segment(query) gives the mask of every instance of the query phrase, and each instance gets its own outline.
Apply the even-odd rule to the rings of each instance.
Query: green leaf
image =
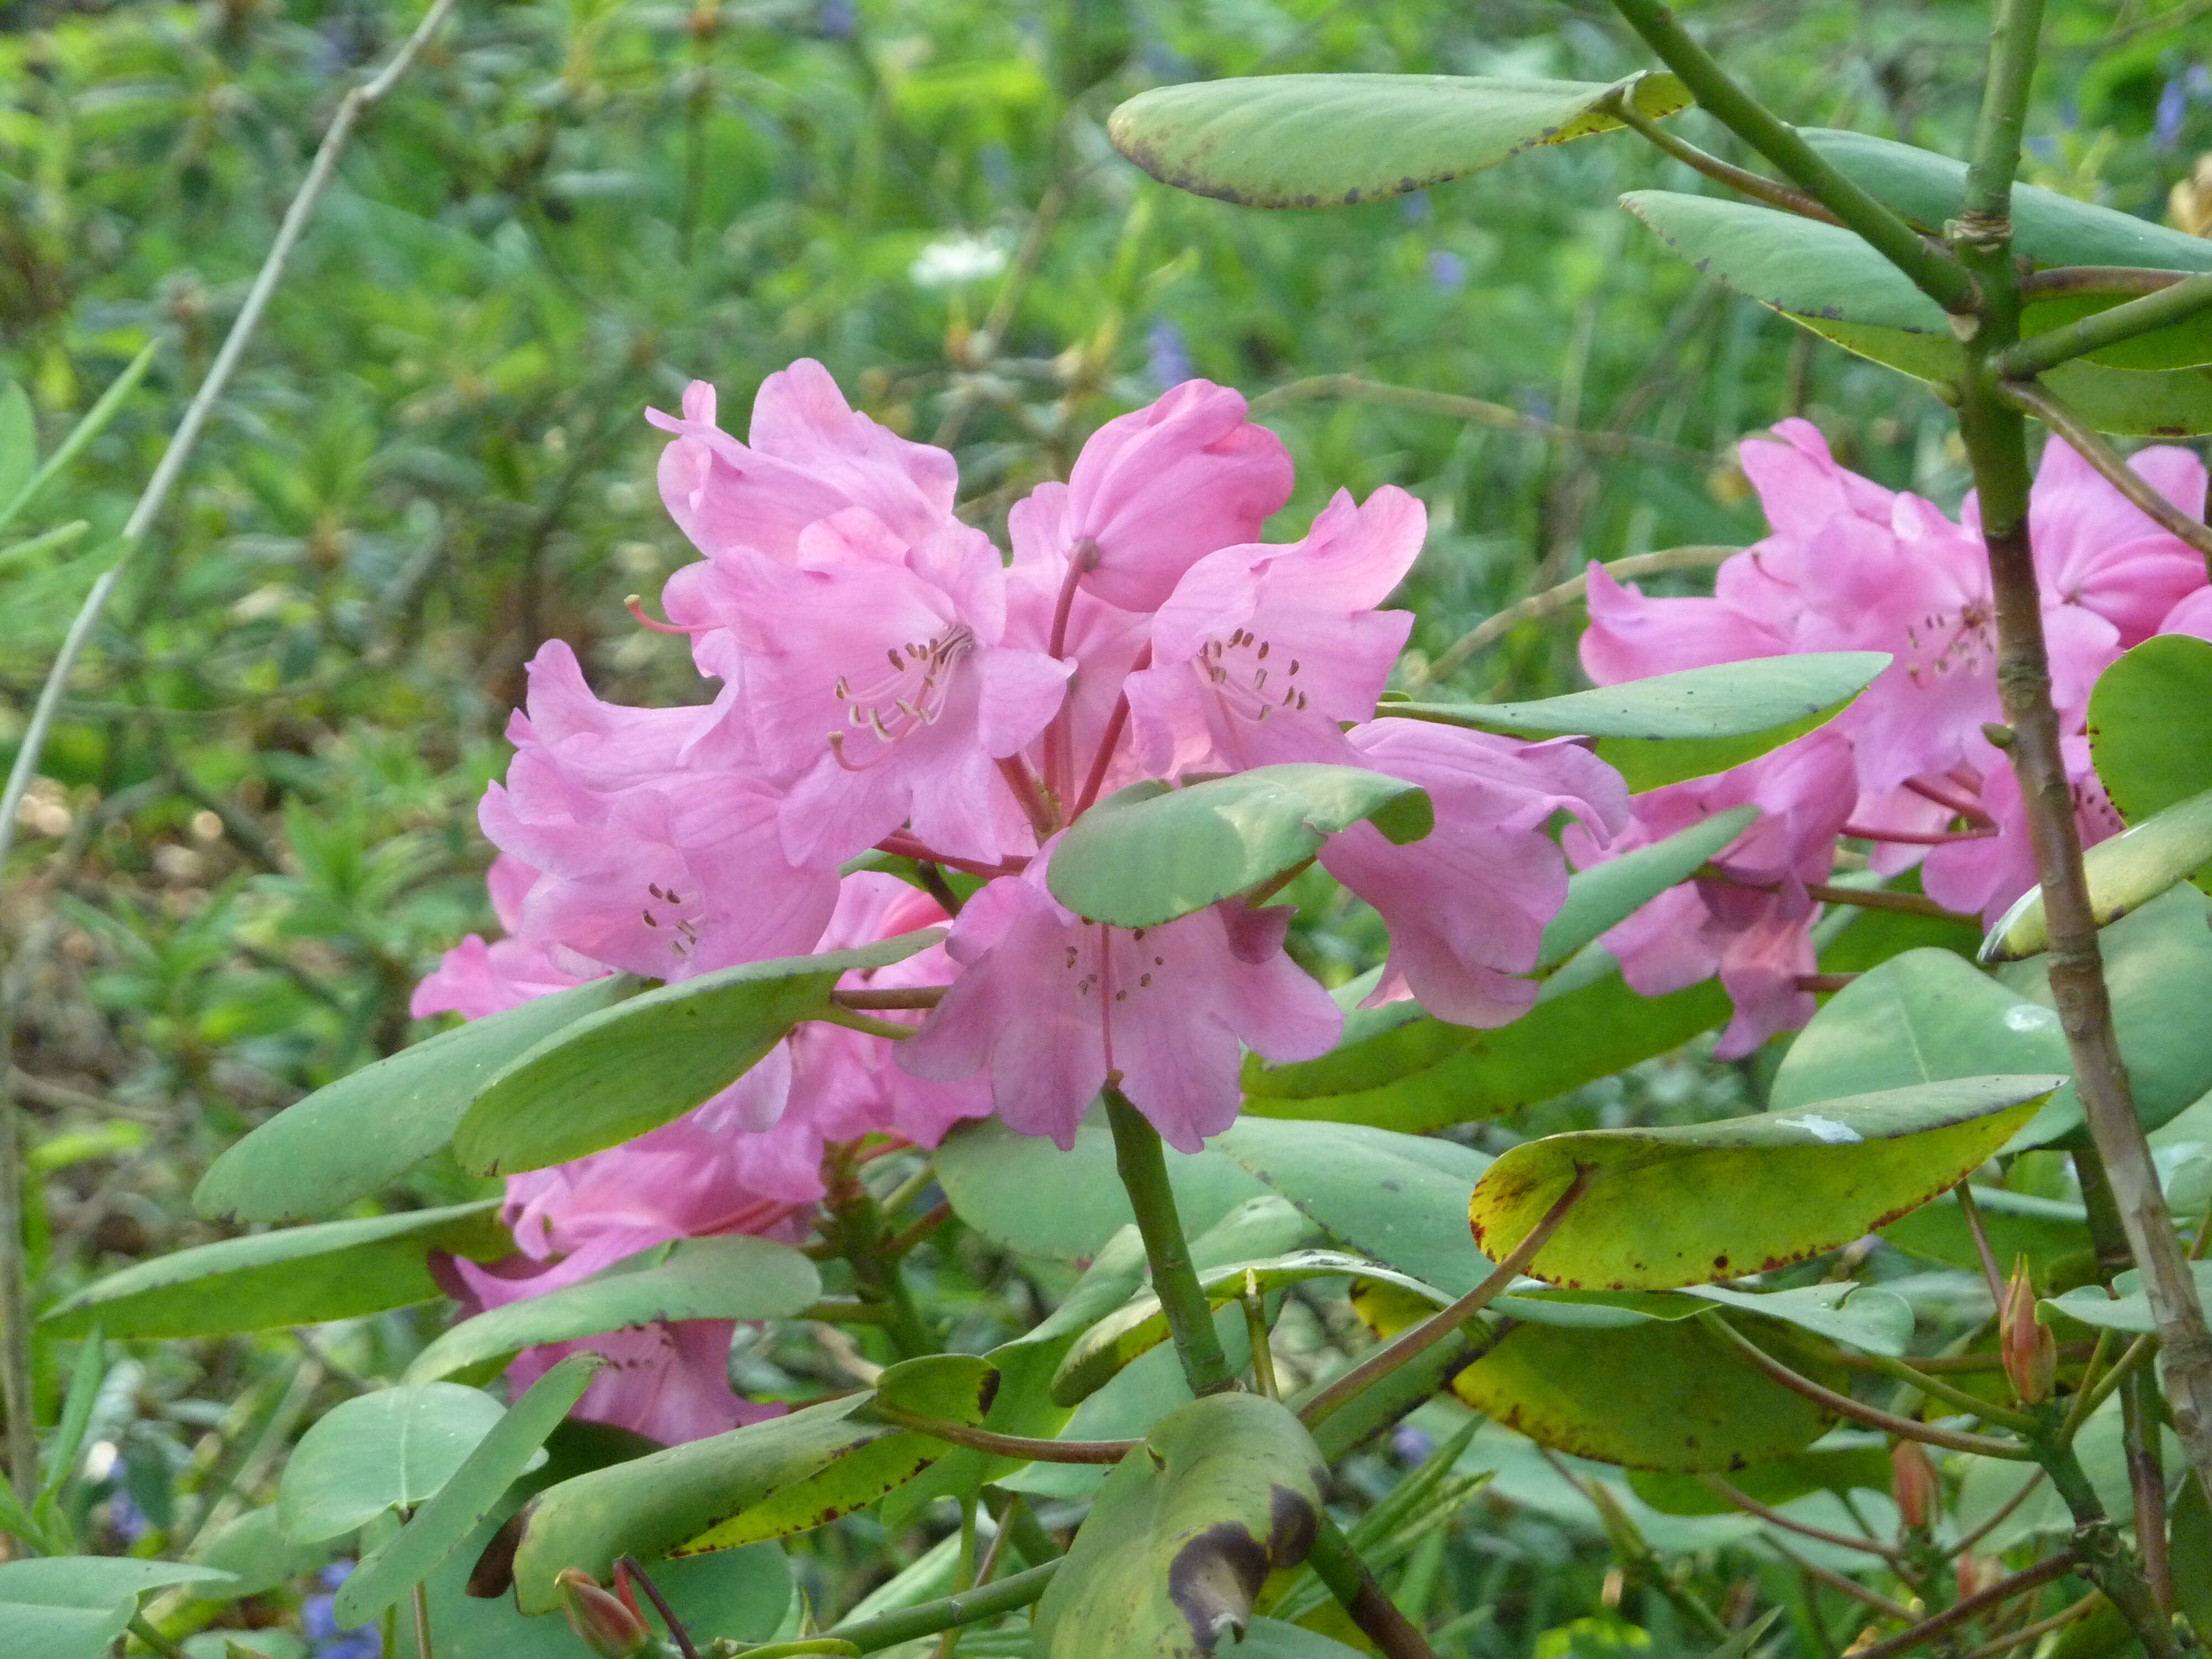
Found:
[[[1800,317],[1849,321],[1911,333],[1951,337],[1944,311],[1869,244],[1841,226],[1725,198],[1646,189],[1624,194],[1620,204],[1705,275],[1774,308]]]
[[[2212,643],[2181,634],[2154,637],[2131,649],[2104,672],[2093,690],[2087,718],[2091,750],[2100,781],[2122,820],[2135,826],[2212,787],[2212,749],[2199,735],[2212,728]],[[2193,878],[2198,886],[2212,891],[2212,866],[2198,870]]]
[[[1777,1460],[1746,1468],[1728,1476],[1728,1483],[1758,1502],[1777,1508],[1821,1491],[1841,1495],[1857,1489],[1887,1494],[1892,1486],[1892,1462],[1884,1437],[1869,1433],[1829,1436],[1827,1442]],[[1732,1503],[1695,1476],[1638,1470],[1629,1474],[1628,1486],[1643,1502],[1667,1514],[1692,1516],[1741,1514]]]
[[[1811,1401],[1772,1382],[1699,1320],[1658,1321],[1612,1329],[1578,1329],[1526,1323],[1515,1326],[1455,1376],[1451,1389],[1462,1400],[1540,1443],[1561,1451],[1631,1468],[1675,1472],[1738,1469],[1791,1454],[1820,1438],[1834,1419]],[[1842,1373],[1793,1354],[1799,1370],[1838,1389],[1844,1386]]]
[[[814,1528],[874,1501],[945,1455],[946,1443],[870,1418],[871,1389],[564,1480],[541,1493],[524,1529],[514,1565],[518,1603],[525,1613],[547,1613],[560,1605],[555,1577],[563,1566],[579,1566],[605,1580],[622,1553],[647,1560],[720,1551]],[[932,1418],[973,1425],[982,1421],[996,1385],[996,1373],[983,1359],[946,1354],[887,1369],[878,1382],[902,1405]]]
[[[956,1215],[975,1231],[1013,1252],[1066,1261],[1088,1261],[1135,1218],[1116,1174],[1113,1140],[1103,1121],[1086,1120],[1078,1127],[1074,1147],[1064,1153],[1046,1138],[1015,1133],[993,1118],[960,1126],[941,1145],[935,1157],[935,1171]],[[1267,1189],[1220,1152],[1210,1148],[1196,1155],[1166,1152],[1169,1176],[1186,1232],[1203,1231],[1236,1206]]]
[[[653,990],[564,1025],[506,1063],[483,1084],[453,1133],[454,1151],[465,1167],[482,1175],[510,1174],[567,1162],[634,1139],[695,1109],[746,1073],[799,1022],[828,1012],[830,993],[842,974],[898,962],[941,940],[945,931],[930,927],[862,948],[739,965]]]
[[[2168,1554],[2175,1607],[2186,1619],[2201,1640],[2212,1634],[2212,1504],[2209,1504],[2203,1477],[2185,1475],[2170,1511]]]
[[[1533,1275],[1565,1285],[1646,1290],[1708,1283],[1777,1268],[1848,1243],[1951,1187],[2004,1144],[2063,1079],[2053,1076],[2004,1076],[1954,1080],[1826,1102],[1809,1109],[1669,1127],[1579,1131],[1526,1142],[1498,1158],[1474,1189],[1469,1212],[1478,1245],[1499,1257],[1516,1248],[1583,1170],[1589,1177],[1583,1195],[1529,1266]]]
[[[1168,1340],[1171,1333],[1158,1295],[1146,1291],[1093,1325],[1070,1349],[1050,1382],[1052,1399],[1071,1407],[1095,1392],[1139,1356]],[[1411,1276],[1340,1251],[1315,1249],[1273,1258],[1228,1264],[1200,1271],[1196,1277],[1211,1305],[1221,1308],[1238,1300],[1249,1279],[1263,1295],[1289,1285],[1326,1277],[1393,1283],[1442,1307],[1452,1298]]]
[[[44,1507],[56,1500],[76,1471],[105,1374],[106,1334],[104,1325],[94,1320],[85,1333],[73,1369],[71,1380],[55,1436],[46,1451],[46,1473],[40,1485],[36,1506],[44,1520]]]
[[[1377,714],[1420,719],[1533,738],[1571,734],[1598,738],[1597,754],[1622,772],[1633,793],[1728,769],[1814,730],[1838,714],[1890,663],[1887,653],[1874,652],[1793,653],[1696,668],[1533,702],[1482,704],[1384,702]]]
[[[1036,1607],[1035,1651],[1040,1659],[1089,1659],[1109,1653],[1119,1659],[1198,1659],[1248,1620],[1265,1575],[1303,1562],[1317,1533],[1324,1466],[1310,1436],[1285,1407],[1255,1395],[1223,1394],[1197,1401],[1164,1417],[1146,1435],[1143,1449],[1124,1459],[1107,1478],[1067,1556]]]
[[[308,1543],[356,1530],[388,1510],[420,1505],[435,1495],[501,1419],[501,1408],[487,1394],[453,1383],[437,1383],[383,1389],[344,1401],[310,1426],[294,1449],[280,1481],[278,1507],[282,1534],[291,1543]]]
[[[2202,366],[2161,372],[2140,372],[2077,358],[2044,373],[2041,382],[2100,431],[2137,436],[2185,436],[2212,430],[2212,368]],[[1955,382],[1964,370],[1964,357],[1955,340],[1855,322],[1785,314],[1853,353],[1928,382]]]
[[[201,1599],[228,1601],[258,1595],[327,1565],[346,1542],[340,1537],[304,1544],[291,1544],[282,1536],[278,1509],[272,1504],[245,1512],[193,1550],[192,1564],[226,1571],[234,1576],[234,1583],[202,1586],[193,1593]]]
[[[0,493],[0,530],[13,521],[52,479],[72,465],[77,456],[107,425],[143,379],[162,344],[158,337],[146,344],[104,392],[34,473],[13,493]]]
[[[1405,193],[1498,165],[1529,148],[1561,143],[1622,125],[1596,106],[1615,89],[1601,83],[1407,75],[1343,74],[1232,78],[1153,88],[1121,105],[1109,119],[1108,134],[1116,149],[1154,178],[1180,189],[1249,206],[1284,208],[1350,204]],[[1689,106],[1691,96],[1671,74],[1637,76],[1628,94],[1642,114],[1661,118]]]
[[[2128,1070],[2137,1115],[2146,1130],[2162,1127],[2212,1089],[2212,1047],[2201,1037],[2212,1006],[2212,902],[2193,887],[2176,887],[2102,931],[2100,941],[2121,1055]],[[2007,965],[2000,977],[2014,993],[2047,1007],[2053,1002],[2043,963],[2033,961]],[[2075,1091],[2070,1082],[2053,1104],[2066,1103]]]
[[[0,393],[0,503],[13,502],[36,471],[38,458],[35,414],[27,394],[20,385],[10,381]]]
[[[2101,1285],[2087,1285],[2042,1302],[2039,1307],[2063,1314],[2089,1326],[2135,1334],[2151,1334],[2156,1328],[2140,1272],[2131,1269],[2115,1277],[2110,1296]],[[2191,1266],[2200,1301],[2212,1300],[2212,1261],[2191,1262]]]
[[[1948,950],[1913,949],[1870,969],[1826,1002],[1793,1042],[1769,1087],[1769,1109],[1790,1110],[1841,1097],[1964,1077],[2070,1071],[2071,1059],[2055,1011],[2020,996]],[[2035,1145],[2068,1131],[2081,1121],[2070,1083],[2015,1138],[2014,1147]]]
[[[273,1231],[196,1247],[138,1264],[79,1291],[43,1316],[58,1335],[76,1335],[97,1319],[114,1336],[141,1339],[204,1336],[320,1323],[430,1301],[444,1294],[428,1271],[426,1255],[434,1249],[488,1261],[514,1253],[512,1241],[496,1218],[501,1200]]]
[[[1347,1245],[1454,1297],[1472,1288],[1492,1270],[1468,1237],[1462,1220],[1469,1196],[1490,1164],[1486,1155],[1453,1142],[1403,1135],[1359,1125],[1242,1118],[1209,1147],[1242,1166]]]
[[[1125,927],[1149,927],[1194,913],[1298,866],[1321,851],[1328,836],[1367,820],[1398,845],[1420,839],[1433,827],[1432,809],[1425,792],[1403,780],[1358,768],[1301,763],[1263,767],[1176,789],[1154,781],[1133,785],[1103,799],[1067,830],[1053,854],[1046,881],[1054,897],[1085,918]]]
[[[200,1213],[245,1221],[287,1221],[322,1216],[375,1193],[402,1172],[447,1143],[483,1082],[506,1063],[562,1028],[634,993],[638,981],[626,975],[611,975],[443,1032],[326,1085],[261,1125],[216,1158],[193,1196]]]
[[[2089,1252],[2093,1249],[2084,1206],[1977,1184],[1973,1193],[1994,1256],[2007,1265],[2027,1255],[2038,1282],[2048,1282],[2051,1264]],[[1884,1241],[1907,1253],[1978,1274],[1981,1269],[1978,1248],[1955,1194],[1948,1193],[1879,1230]]]
[[[489,1516],[510,1486],[538,1459],[547,1438],[579,1401],[605,1361],[595,1353],[570,1353],[548,1370],[484,1435],[448,1480],[416,1510],[396,1538],[362,1560],[336,1594],[333,1607],[340,1629],[364,1624],[427,1578],[453,1549]]]
[[[1241,1638],[1223,1643],[1216,1653],[1237,1656],[1238,1659],[1357,1659],[1362,1650],[1350,1647],[1328,1637],[1279,1620],[1260,1617],[1253,1619]]]
[[[684,1239],[642,1251],[573,1285],[495,1308],[462,1322],[432,1342],[410,1365],[405,1379],[412,1383],[436,1380],[498,1362],[527,1346],[561,1342],[663,1322],[697,1319],[771,1319],[793,1316],[821,1296],[820,1274],[811,1260],[793,1246],[748,1236]]]
[[[1544,931],[1536,966],[1539,972],[1554,967],[1618,925],[1660,893],[1688,878],[1739,836],[1759,816],[1759,808],[1747,805],[1728,810],[1653,843],[1571,876],[1566,899]]]
[[[2083,858],[2088,898],[2096,925],[2106,927],[2199,872],[2212,860],[2212,788],[2145,817],[2121,834],[2088,848]],[[1992,928],[1981,954],[1985,962],[2011,962],[2041,954],[2050,947],[2049,926],[2040,886],[2030,888]]]
[[[1535,1007],[1510,1025],[1479,1030],[1433,1019],[1408,1002],[1368,1012],[1392,1017],[1384,1030],[1353,1038],[1316,1060],[1272,1066],[1248,1055],[1243,1070],[1246,1121],[1254,1116],[1340,1121],[1413,1133],[1498,1115],[1553,1098],[1682,1044],[1728,1018],[1729,1000],[1713,980],[1658,998],[1644,998],[1629,988],[1601,952],[1571,963],[1548,981]],[[1578,983],[1577,969],[1586,959],[1608,969]]]
[[[2127,213],[2039,186],[2015,183],[2010,204],[2014,253],[2041,267],[2094,265],[2212,271],[2212,242]],[[1929,231],[1940,233],[1946,221],[1956,216],[1964,188],[1966,164],[1947,155],[1855,131],[1806,126],[1799,133],[1827,160],[1871,194]]]
[[[0,1631],[8,1638],[8,1659],[101,1659],[128,1624],[141,1595],[149,1590],[182,1583],[215,1584],[229,1581],[230,1575],[209,1567],[120,1557],[58,1556],[0,1562]]]

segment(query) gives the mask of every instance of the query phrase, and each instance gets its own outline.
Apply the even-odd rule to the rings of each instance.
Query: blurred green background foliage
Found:
[[[1646,62],[1593,0],[860,0],[471,2],[358,137],[187,479],[95,637],[30,798],[0,915],[32,1139],[34,1265],[50,1297],[131,1260],[213,1236],[186,1200],[207,1160],[274,1108],[406,1041],[411,983],[463,931],[489,928],[472,802],[505,762],[501,731],[539,643],[570,639],[604,696],[634,702],[702,696],[681,643],[638,627],[623,609],[692,556],[659,505],[646,410],[710,380],[735,430],[761,378],[798,356],[819,356],[877,419],[957,450],[969,516],[996,531],[1011,501],[1065,468],[1089,430],[1194,373],[1241,387],[1291,444],[1302,483],[1273,532],[1293,536],[1334,489],[1402,484],[1428,503],[1432,534],[1410,586],[1416,676],[1486,616],[1601,559],[1761,533],[1732,445],[1788,413],[1813,417],[1849,465],[1954,505],[1965,483],[1947,417],[1925,392],[1705,283],[1609,204],[1624,189],[1700,185],[1625,135],[1578,143],[1421,196],[1327,213],[1261,214],[1166,191],[1112,154],[1102,123],[1122,97],[1166,81],[1293,70],[1492,73],[1608,81]],[[0,373],[26,390],[47,449],[144,346],[159,343],[151,372],[99,440],[0,547],[0,758],[10,754],[60,635],[235,312],[338,95],[411,28],[419,9],[392,0],[15,1],[0,5]],[[93,1437],[115,1455],[77,1498],[90,1536],[115,1547],[269,1476],[250,1451],[364,1376],[393,1373],[422,1339],[401,1314],[294,1340],[177,1344],[112,1374]],[[2201,0],[2052,0],[2051,51],[2028,137],[2033,181],[2201,231],[2212,212],[2212,6]],[[1963,0],[1707,0],[1684,9],[1780,111],[1959,152],[1982,52],[1985,8]],[[1504,1500],[1474,1505],[1414,1565],[1427,1606],[1474,1607],[1459,1651],[1538,1659],[1638,1646],[1592,1534]],[[1756,1079],[1691,1059],[1658,1061],[1517,1122],[1520,1132],[1735,1110]],[[1516,629],[1443,676],[1462,695],[1532,696],[1575,684],[1572,611]],[[978,1243],[949,1239],[930,1269],[969,1348],[1025,1328],[1035,1297]],[[929,1542],[855,1518],[809,1540],[808,1588],[832,1612]],[[798,1336],[738,1362],[755,1388],[828,1387],[836,1368]],[[1375,943],[1357,918],[1318,916],[1307,957],[1341,977]],[[1702,1560],[1719,1591],[1780,1570],[1719,1553]],[[474,1190],[452,1167],[413,1178],[425,1201]],[[76,541],[22,550],[32,537],[82,519]],[[1727,136],[1694,112],[1684,131],[1727,155]]]

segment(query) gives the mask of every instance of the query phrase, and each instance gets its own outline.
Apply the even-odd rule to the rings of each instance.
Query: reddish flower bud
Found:
[[[564,1613],[575,1634],[599,1659],[639,1659],[657,1652],[658,1644],[648,1627],[621,1601],[581,1569],[569,1566],[556,1575]]]
[[[2055,1340],[2048,1328],[2038,1322],[2035,1294],[2025,1254],[2018,1258],[2000,1316],[2000,1339],[2003,1367],[2021,1401],[2032,1406],[2050,1399],[2055,1389],[2057,1358]]]
[[[1932,1462],[1919,1443],[1909,1440],[1898,1442],[1892,1449],[1893,1498],[1906,1526],[1917,1531],[1931,1526],[1940,1512],[1941,1492],[1938,1475]]]

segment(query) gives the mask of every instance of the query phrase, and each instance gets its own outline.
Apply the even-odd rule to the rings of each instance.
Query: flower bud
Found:
[[[2050,1399],[2055,1389],[2057,1359],[2055,1340],[2048,1328],[2037,1322],[2036,1298],[2025,1254],[2019,1257],[2006,1293],[2000,1319],[2001,1347],[2003,1367],[2020,1401],[2032,1406]]]
[[[599,1659],[637,1659],[656,1652],[658,1644],[649,1628],[622,1601],[580,1568],[563,1568],[556,1576],[564,1614],[575,1634]]]
[[[1893,1497],[1906,1527],[1921,1531],[1932,1525],[1940,1511],[1941,1492],[1937,1473],[1925,1450],[1917,1441],[1899,1441],[1892,1449],[1893,1476]]]

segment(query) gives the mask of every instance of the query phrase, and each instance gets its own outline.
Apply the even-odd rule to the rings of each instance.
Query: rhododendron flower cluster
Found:
[[[1436,809],[1430,836],[1397,847],[1364,823],[1329,840],[1320,862],[1383,915],[1393,945],[1376,1000],[1414,995],[1446,1019],[1495,1026],[1527,1008],[1540,933],[1564,899],[1569,872],[1551,827],[1565,813],[1585,848],[1601,849],[1629,817],[1625,786],[1589,750],[1375,717],[1411,616],[1379,608],[1420,551],[1425,510],[1401,489],[1336,496],[1295,542],[1260,539],[1294,482],[1288,454],[1233,391],[1194,380],[1095,433],[1070,471],[1012,507],[1007,556],[956,514],[954,459],[853,411],[821,366],[803,361],[763,384],[745,442],[720,429],[712,387],[690,387],[659,466],[663,501],[702,556],[670,579],[661,603],[713,693],[691,707],[631,709],[599,700],[566,645],[544,646],[508,732],[517,753],[479,815],[500,854],[489,882],[506,939],[466,940],[422,983],[413,1012],[480,1017],[614,969],[675,981],[736,963],[848,947],[949,922],[943,943],[847,983],[890,992],[889,1030],[809,1022],[716,1099],[631,1144],[510,1181],[507,1213],[521,1255],[488,1269],[455,1262],[456,1288],[483,1307],[568,1283],[640,1249],[679,1237],[800,1231],[822,1197],[824,1149],[863,1140],[933,1146],[960,1119],[987,1115],[1066,1146],[1102,1088],[1116,1085],[1174,1146],[1191,1152],[1235,1118],[1243,1049],[1282,1062],[1319,1056],[1340,1039],[1342,1009],[1285,951],[1290,910],[1234,898],[1147,929],[1108,927],[1068,911],[1046,886],[1064,831],[1109,792],[1143,778],[1176,783],[1294,760],[1360,766],[1420,784]],[[615,1359],[580,1409],[666,1439],[709,1433],[746,1417],[723,1372],[729,1329],[705,1322],[591,1340]],[[523,1382],[558,1356],[538,1349],[516,1362]]]
[[[1711,598],[1650,598],[1591,566],[1583,665],[1599,684],[1789,652],[1871,650],[1890,653],[1893,664],[1829,726],[1735,771],[1637,797],[1632,829],[1612,845],[1615,854],[1731,805],[1755,803],[1765,815],[1716,861],[1725,877],[1668,893],[1607,937],[1635,988],[1657,994],[1719,972],[1737,1012],[1717,1053],[1737,1056],[1810,1018],[1814,1004],[1798,982],[1814,966],[1810,930],[1820,910],[1805,890],[1831,874],[1839,836],[1865,841],[1875,871],[1894,875],[1918,864],[1923,890],[1942,904],[1993,921],[2037,879],[2016,779],[1991,734],[2002,737],[1994,601],[1974,497],[1954,522],[1924,498],[1888,490],[1840,466],[1810,423],[1791,419],[1740,451],[1772,533],[1721,566]],[[2125,650],[2160,631],[2212,635],[2212,599],[2203,557],[2146,516],[2061,440],[2048,444],[2033,488],[2029,526],[2044,597],[2043,622],[2079,829],[2090,845],[2122,828],[2089,763],[2086,711],[2097,677]],[[2203,515],[2207,473],[2194,454],[2166,446],[2140,452],[2130,465],[2185,514]]]

